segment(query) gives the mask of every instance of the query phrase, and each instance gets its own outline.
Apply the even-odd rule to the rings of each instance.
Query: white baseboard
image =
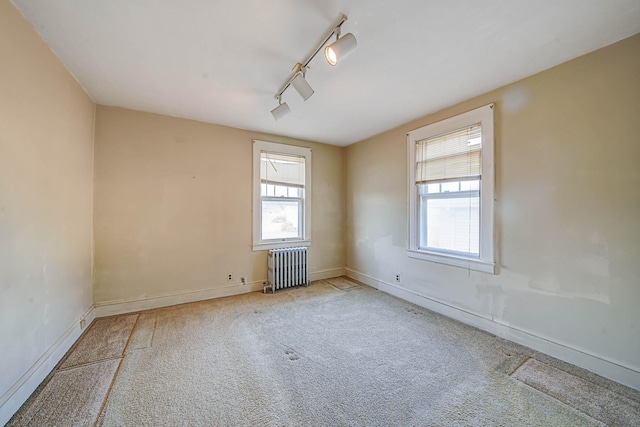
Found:
[[[372,277],[351,269],[345,267],[345,275],[350,278],[374,288],[379,290],[379,284],[384,283]]]
[[[167,294],[154,296],[99,302],[96,303],[96,317],[103,317],[140,311],[205,300],[243,294],[263,290],[263,285],[261,281],[247,283],[246,285],[238,284],[233,284],[228,286],[201,290]]]
[[[265,280],[251,282],[245,285],[238,284],[234,284],[227,286],[201,290],[167,294],[154,296],[99,302],[95,303],[96,309],[96,317],[103,317],[140,311],[205,300],[243,294],[251,292],[262,291]],[[320,280],[345,275],[345,268],[337,268],[314,272],[310,273],[310,280]]]
[[[336,269],[331,269],[313,272],[309,274],[311,281],[321,280],[326,279],[343,276],[345,275],[345,268],[334,268]]]
[[[566,362],[586,369],[599,375],[640,391],[640,368],[632,366],[572,345],[560,342],[531,331],[509,325],[496,319],[492,319],[482,314],[469,311],[401,287],[397,285],[388,283],[351,269],[347,268],[346,275],[351,278],[377,289],[433,311],[530,348]]]
[[[96,316],[95,308],[91,306],[68,327],[65,331],[55,342],[4,395],[0,396],[0,426],[5,425],[56,366],[62,358],[78,339],[86,328],[92,323]],[[80,324],[83,319],[86,321],[84,328],[81,328]]]

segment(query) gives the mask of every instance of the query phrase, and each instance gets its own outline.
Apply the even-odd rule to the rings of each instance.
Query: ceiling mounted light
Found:
[[[355,36],[349,33],[340,38],[340,32],[342,24],[348,19],[346,15],[342,15],[336,22],[331,29],[325,36],[323,40],[309,57],[305,61],[296,64],[293,70],[293,74],[284,84],[275,96],[279,103],[278,107],[271,111],[275,119],[279,120],[290,112],[288,105],[281,102],[282,95],[289,86],[293,86],[294,88],[305,101],[315,92],[305,79],[309,64],[322,48],[328,43],[332,36],[336,35],[336,41],[325,49],[325,55],[328,62],[332,65],[336,65],[338,59],[344,57],[356,48],[357,42]]]
[[[282,103],[281,98],[282,97],[278,97],[279,105],[271,111],[272,114],[276,121],[277,121],[289,114],[291,111],[287,103]]]
[[[305,101],[312,95],[313,95],[314,91],[306,80],[303,73],[299,72],[292,80],[291,84],[298,93]]]
[[[326,47],[324,52],[326,60],[330,65],[335,66],[340,58],[344,58],[357,47],[357,41],[355,37],[352,33],[348,33],[343,36],[339,38],[332,44]]]

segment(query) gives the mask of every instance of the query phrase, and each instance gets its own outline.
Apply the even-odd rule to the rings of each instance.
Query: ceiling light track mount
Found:
[[[271,111],[275,119],[278,120],[288,114],[290,110],[286,102],[282,104],[282,95],[291,85],[305,101],[314,93],[313,89],[305,79],[309,64],[334,35],[336,36],[336,41],[325,48],[324,52],[327,62],[333,66],[337,64],[339,58],[346,56],[349,53],[358,45],[355,36],[349,33],[340,38],[342,24],[349,18],[343,14],[334,24],[324,37],[321,42],[312,53],[302,62],[296,64],[293,69],[293,73],[289,79],[285,82],[275,96],[278,101],[279,105]]]

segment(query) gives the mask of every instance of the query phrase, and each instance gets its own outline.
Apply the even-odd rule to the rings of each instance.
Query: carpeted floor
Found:
[[[257,293],[176,306],[96,321],[55,372],[14,417],[10,425],[189,426],[211,425],[304,426],[560,426],[637,425],[640,418],[640,393],[590,373],[343,278],[315,282],[308,288],[293,289],[273,295]]]
[[[513,377],[561,401],[578,410],[610,425],[640,425],[640,402],[632,400],[591,382],[534,359],[529,359],[514,372]]]

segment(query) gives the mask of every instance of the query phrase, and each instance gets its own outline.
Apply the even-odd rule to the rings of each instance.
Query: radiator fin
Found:
[[[292,247],[294,248],[274,249],[268,251],[268,282],[263,290],[266,294],[266,288],[270,288],[274,294],[276,290],[304,285],[309,286],[308,259],[308,252],[306,247]]]

